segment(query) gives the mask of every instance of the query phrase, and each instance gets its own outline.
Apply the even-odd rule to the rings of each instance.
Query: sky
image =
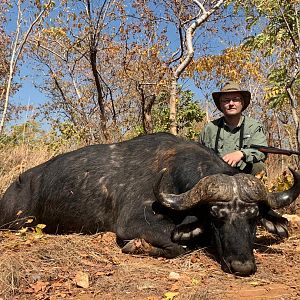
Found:
[[[12,102],[15,103],[25,105],[32,105],[36,106],[47,101],[47,96],[40,92],[34,85],[34,83],[37,79],[42,78],[43,74],[36,74],[32,66],[30,61],[21,65],[19,77],[15,77],[14,81],[23,84],[19,90],[16,94],[11,97]],[[184,87],[193,91],[196,95],[195,99],[205,98],[200,89],[197,88],[192,81],[184,81]],[[11,20],[7,27],[7,31],[13,31],[16,25],[16,10],[12,10],[11,16]],[[211,40],[211,46],[216,47],[215,51],[219,52],[223,41],[219,39],[221,37],[217,37]],[[169,35],[169,39],[172,44],[176,45],[177,34],[172,34],[172,30],[170,30]],[[21,119],[16,121],[21,123],[25,121],[31,116],[32,112],[26,112]],[[196,52],[199,50],[195,48]],[[235,37],[230,37],[233,39]]]
[[[26,61],[23,63],[19,64],[20,68],[18,73],[13,77],[13,82],[20,84],[21,86],[18,91],[10,96],[10,103],[20,104],[26,106],[32,105],[36,106],[46,101],[47,97],[36,88],[34,84],[38,77],[35,73],[30,62]],[[9,11],[7,15],[8,17],[8,21],[5,30],[8,34],[16,30],[17,22],[17,7],[15,4]],[[17,124],[22,123],[29,119],[33,112],[32,111],[28,111],[23,114],[21,118],[16,120],[12,120],[6,127]]]

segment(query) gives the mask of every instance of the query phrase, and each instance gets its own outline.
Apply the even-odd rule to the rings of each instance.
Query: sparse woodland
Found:
[[[96,1],[92,0],[2,0],[0,8],[0,196],[18,174],[58,154],[91,144],[119,142],[143,134],[161,131],[168,131],[196,141],[204,124],[218,115],[211,98],[211,92],[219,89],[228,80],[238,81],[252,93],[252,102],[245,113],[263,122],[270,145],[300,151],[300,0],[173,0]],[[282,244],[267,235],[261,238],[274,244],[258,250],[257,255],[261,270],[254,277],[237,282],[233,276],[222,274],[214,260],[200,252],[172,261],[122,255],[110,235],[91,237],[72,236],[58,237],[43,235],[41,228],[30,228],[16,233],[0,232],[1,261],[0,266],[0,299],[193,299],[234,299],[234,291],[261,291],[258,298],[252,298],[246,293],[246,299],[263,299],[268,290],[277,299],[296,299],[300,296],[299,281],[296,277],[300,260],[300,222],[293,224],[292,238]],[[291,184],[287,166],[300,170],[299,157],[270,154],[267,160],[267,176],[262,178],[269,190],[283,190]],[[22,88],[28,79],[40,93],[41,99],[32,99],[29,94],[22,93]],[[223,295],[216,284],[223,281],[224,285],[230,282],[231,288]],[[296,216],[300,214],[299,200],[287,212]],[[177,280],[168,277],[172,271],[181,275]],[[281,281],[285,275],[288,281],[283,287]],[[140,277],[141,283],[135,283],[134,276]],[[121,283],[119,290],[115,285],[117,280]]]

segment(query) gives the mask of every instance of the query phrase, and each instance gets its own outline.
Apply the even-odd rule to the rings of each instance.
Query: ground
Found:
[[[255,275],[248,277],[238,277],[231,274],[224,273],[215,259],[203,248],[175,259],[153,258],[145,256],[123,254],[115,241],[115,235],[111,233],[92,235],[66,235],[60,236],[41,234],[40,229],[35,232],[10,232],[4,231],[0,232],[1,259],[0,264],[0,299],[79,299],[83,300],[94,299],[98,300],[113,299],[157,300],[166,299],[170,300],[223,299],[300,299],[300,225],[299,221],[291,222],[290,237],[284,240],[279,240],[259,229],[255,249],[255,255],[258,269]]]

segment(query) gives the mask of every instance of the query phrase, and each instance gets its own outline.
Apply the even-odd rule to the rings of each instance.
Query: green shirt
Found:
[[[228,153],[240,150],[244,153],[244,158],[238,163],[237,167],[242,170],[246,167],[247,163],[254,164],[252,163],[262,162],[266,159],[266,155],[258,150],[249,148],[251,144],[266,146],[268,145],[267,142],[265,132],[262,125],[254,119],[246,116],[242,116],[241,120],[238,126],[232,129],[231,130],[224,121],[223,117],[210,122],[205,126],[200,135],[200,142],[215,151],[216,139],[217,134],[219,126],[221,127],[217,148],[217,154],[221,157]],[[244,129],[241,150],[240,147],[240,140],[241,126],[244,121]]]

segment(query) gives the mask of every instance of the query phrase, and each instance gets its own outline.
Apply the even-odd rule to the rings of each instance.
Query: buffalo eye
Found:
[[[212,206],[210,211],[212,216],[213,217],[220,220],[225,218],[227,215],[228,214],[228,210],[225,208],[215,205],[213,206]]]
[[[246,215],[250,218],[257,218],[259,215],[259,209],[256,205],[255,207],[251,207],[246,210]]]

